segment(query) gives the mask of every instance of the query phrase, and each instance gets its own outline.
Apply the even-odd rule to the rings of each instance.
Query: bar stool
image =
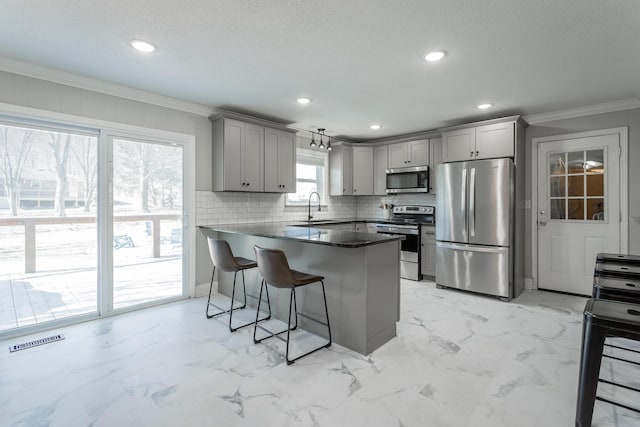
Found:
[[[290,269],[286,256],[283,251],[276,249],[268,249],[254,246],[258,268],[263,278],[258,301],[258,310],[254,330],[254,344],[275,336],[279,339],[286,342],[285,358],[288,365],[292,364],[297,360],[321,349],[331,347],[332,339],[324,283],[324,277],[304,273]],[[268,291],[269,284],[277,288],[291,289],[287,329],[277,332],[273,332],[259,325],[258,320],[263,286]],[[329,336],[328,343],[307,352],[292,359],[289,358],[290,331],[296,329],[298,324],[298,315],[327,327]],[[326,318],[326,323],[302,313],[298,313],[295,292],[296,288],[317,282],[321,282]],[[256,339],[256,334],[258,327],[270,335],[260,339]],[[294,327],[291,326],[291,311],[293,307],[296,314],[296,323]],[[280,335],[284,332],[288,333],[285,341]]]
[[[615,301],[590,299],[585,306],[580,368],[576,416],[576,426],[582,427],[591,425],[595,400],[603,401],[639,413],[640,409],[635,408],[597,396],[596,394],[598,381],[638,392],[640,390],[626,385],[617,384],[610,381],[599,378],[599,374],[605,340],[606,337],[620,337],[640,342],[640,306],[632,304]],[[620,358],[615,358],[624,362],[640,365],[640,363]]]
[[[209,319],[229,312],[229,328],[231,332],[244,327],[255,324],[252,322],[248,322],[237,327],[232,328],[232,321],[233,311],[246,308],[247,298],[244,270],[257,267],[257,263],[255,261],[240,257],[235,257],[232,252],[231,248],[226,240],[219,240],[207,237],[210,256],[214,265],[210,287],[206,311],[206,317]],[[234,273],[234,278],[231,299],[230,308],[227,310],[211,302],[211,297],[213,284],[216,268],[222,271]],[[244,301],[243,305],[239,307],[234,307],[235,295],[236,279],[238,271],[242,272]],[[267,300],[269,308],[269,312],[268,316],[257,321],[268,320],[271,316],[269,297],[267,292]],[[221,311],[213,314],[209,314],[209,307],[211,306]]]

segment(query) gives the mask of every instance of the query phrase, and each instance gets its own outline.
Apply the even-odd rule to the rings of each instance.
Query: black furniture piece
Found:
[[[599,374],[602,357],[611,357],[603,354],[603,349],[606,337],[621,337],[640,342],[640,306],[617,301],[590,299],[585,306],[584,315],[582,344],[576,416],[576,426],[581,427],[591,426],[595,400],[600,400],[636,412],[640,413],[640,409],[631,407],[596,395],[598,383],[601,382],[639,392],[640,390],[629,386],[615,383],[599,378]],[[615,357],[619,360],[640,366],[640,363]]]
[[[597,255],[594,276],[593,297],[599,299],[607,299],[631,303],[640,304],[640,256],[618,254],[602,253]]]
[[[214,266],[211,281],[206,311],[206,318],[212,318],[229,312],[229,328],[231,332],[244,327],[255,324],[252,322],[248,322],[234,328],[232,324],[233,311],[246,308],[247,298],[244,270],[257,267],[257,263],[255,261],[240,257],[235,257],[227,241],[223,240],[218,240],[208,237],[208,243],[210,256]],[[225,272],[233,272],[234,276],[230,307],[226,310],[211,302],[211,297],[216,268]],[[242,272],[244,301],[243,305],[234,307],[236,280],[238,271]],[[213,314],[209,313],[209,307],[213,307],[221,311]],[[271,316],[270,303],[269,304],[269,313],[267,317],[256,321],[268,320]],[[269,302],[269,296],[267,292],[267,301]]]
[[[268,338],[275,337],[286,342],[285,360],[289,366],[297,360],[321,349],[330,347],[332,343],[331,332],[323,277],[292,270],[289,266],[286,256],[282,250],[276,249],[268,249],[254,246],[258,268],[263,278],[261,285],[253,337],[256,344]],[[268,284],[278,288],[291,289],[290,298],[287,329],[277,332],[273,332],[259,325],[258,320],[263,288],[267,289],[268,297]],[[328,331],[328,343],[313,349],[290,360],[289,356],[290,331],[296,329],[298,325],[298,316],[326,326]],[[318,282],[322,285],[322,289],[326,318],[326,323],[298,311],[295,294],[296,288]],[[270,334],[262,339],[256,339],[256,333],[258,328]],[[295,312],[296,324],[291,327],[291,315],[292,307]],[[286,340],[279,336],[285,332],[287,333]]]

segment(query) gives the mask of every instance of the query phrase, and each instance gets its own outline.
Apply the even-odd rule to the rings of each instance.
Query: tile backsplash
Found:
[[[275,221],[294,221],[307,220],[308,206],[285,206],[286,194],[259,193],[222,192],[196,191],[196,225],[211,225],[237,223],[266,222]],[[327,197],[327,206],[323,206],[319,213],[312,205],[312,211],[315,219],[352,218],[357,216],[357,203],[354,197]]]
[[[224,192],[196,191],[196,225],[211,225],[235,223],[265,222],[276,221],[298,221],[307,219],[307,206],[285,206],[285,194]],[[311,208],[315,219],[366,218],[383,218],[383,210],[379,208],[379,204],[383,201],[388,203],[399,204],[435,205],[435,195],[425,195],[404,194],[389,196],[364,196],[352,197],[346,196],[328,197],[327,206],[323,206],[321,212],[317,212],[317,208]]]

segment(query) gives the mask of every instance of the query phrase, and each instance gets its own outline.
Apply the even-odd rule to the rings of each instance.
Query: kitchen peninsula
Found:
[[[289,224],[281,222],[270,223],[234,224],[199,227],[206,236],[228,240],[236,256],[255,259],[254,245],[269,248],[280,248],[287,255],[291,268],[324,276],[329,314],[334,342],[362,354],[366,355],[396,336],[396,323],[399,319],[400,307],[400,236],[395,236],[322,229],[304,224]],[[324,309],[320,290],[310,287],[299,293],[297,302],[299,311],[318,318],[324,318]],[[289,294],[269,287],[273,317],[286,321]],[[256,295],[261,278],[256,269],[246,271],[247,292]],[[231,294],[232,276],[222,274],[218,284],[219,292],[227,296]],[[326,333],[312,322],[306,322],[300,317],[302,328],[321,335]],[[252,307],[258,303],[250,300]]]

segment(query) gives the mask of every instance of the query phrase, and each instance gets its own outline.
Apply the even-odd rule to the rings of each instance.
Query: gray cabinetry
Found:
[[[421,231],[421,275],[426,276],[435,277],[435,267],[436,249],[435,226],[422,226]]]
[[[253,124],[231,119],[224,118],[213,122],[213,163],[214,167],[213,180],[213,191],[264,191],[264,128]]]
[[[213,191],[267,192],[295,192],[295,170],[296,166],[295,149],[295,132],[279,124],[229,112],[225,112],[211,117],[213,134],[212,161]],[[265,158],[265,137],[268,152]]]
[[[514,157],[515,153],[515,121],[503,121],[505,122],[491,123],[485,125],[460,128],[456,128],[451,130],[443,130],[442,134],[443,140],[443,162],[449,162],[495,158]]]
[[[427,166],[429,163],[429,139],[419,140],[388,144],[388,168],[397,168],[410,167]]]
[[[434,194],[436,193],[436,173],[438,164],[442,163],[442,159],[443,155],[442,150],[443,146],[441,138],[431,138],[429,142],[430,151],[429,174],[429,193]]]
[[[373,176],[374,156],[373,147],[353,147],[353,195],[373,195]]]
[[[373,195],[386,195],[386,170],[388,166],[388,149],[387,145],[383,145],[374,147],[373,156]]]
[[[353,150],[351,146],[344,145],[334,146],[332,151],[329,152],[330,174],[330,195],[332,196],[353,195]]]
[[[296,141],[295,134],[275,129],[265,128],[265,157],[264,166],[265,192],[273,192],[288,193],[296,191],[296,175],[295,171],[296,161]]]

